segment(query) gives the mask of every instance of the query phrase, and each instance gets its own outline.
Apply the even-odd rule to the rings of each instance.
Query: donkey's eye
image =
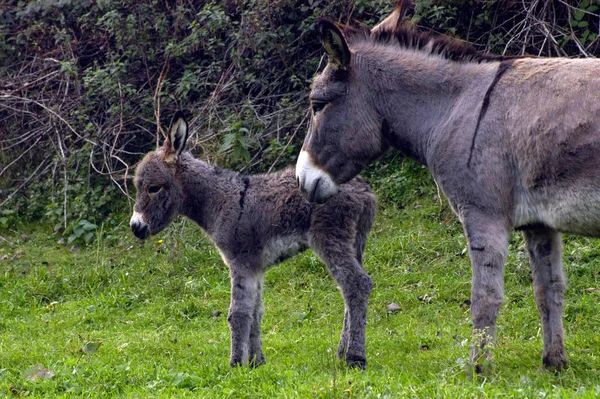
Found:
[[[154,185],[156,186],[149,186],[147,190],[149,194],[157,194],[162,188],[162,186],[158,185]]]
[[[328,103],[329,102],[324,101],[312,100],[311,103],[312,110],[315,115],[323,109]]]

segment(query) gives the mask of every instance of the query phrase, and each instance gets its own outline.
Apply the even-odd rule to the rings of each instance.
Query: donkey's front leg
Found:
[[[562,308],[564,296],[565,284],[561,259],[562,249],[562,242],[560,234],[553,229],[540,227],[524,231],[523,234],[529,254],[534,285],[535,300],[542,322],[544,342],[543,362],[546,367],[552,367],[558,370],[563,369],[567,364],[564,346],[564,335],[562,319],[563,312]]]
[[[504,268],[507,253],[510,230],[508,222],[502,217],[493,217],[484,213],[472,211],[462,215],[465,232],[467,238],[472,267],[471,313],[474,329],[473,334],[474,340],[471,352],[471,361],[475,366],[478,373],[489,371],[491,355],[487,346],[494,338],[496,321],[503,298]]]
[[[249,360],[252,365],[256,366],[266,363],[262,350],[261,331],[261,322],[263,314],[262,292],[263,286],[263,280],[264,274],[260,273],[257,277],[256,281],[257,291],[253,313],[253,319],[251,325],[250,336]]]
[[[249,360],[250,342],[250,336],[257,296],[257,274],[251,270],[249,270],[245,264],[241,265],[234,263],[230,263],[231,285],[231,302],[228,316],[228,320],[231,332],[231,353],[230,362],[231,366],[246,364]]]

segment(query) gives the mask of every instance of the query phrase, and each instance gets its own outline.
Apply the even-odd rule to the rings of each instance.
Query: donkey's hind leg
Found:
[[[564,346],[564,335],[562,318],[563,314],[563,303],[565,284],[561,259],[562,249],[562,240],[560,234],[554,230],[546,227],[539,227],[523,231],[523,236],[528,249],[534,285],[535,300],[542,322],[544,341],[543,360],[544,366],[556,368],[558,370],[563,369],[567,364]]]
[[[339,227],[335,229],[325,229],[313,233],[311,239],[311,246],[324,262],[341,290],[344,299],[345,309],[344,326],[339,345],[338,356],[345,356],[346,363],[350,366],[362,368],[366,368],[365,332],[368,301],[372,287],[372,281],[356,258],[353,242],[353,231],[340,231]],[[340,225],[344,224],[340,220]]]

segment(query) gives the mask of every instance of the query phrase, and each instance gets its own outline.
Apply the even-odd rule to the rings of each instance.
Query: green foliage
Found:
[[[184,2],[104,0],[100,1],[44,0],[31,1],[5,0],[0,12],[0,204],[10,197],[2,208],[13,213],[1,215],[0,228],[26,217],[23,221],[41,219],[48,212],[63,208],[62,215],[49,215],[72,232],[81,219],[99,226],[111,205],[113,210],[124,208],[125,192],[132,192],[129,178],[141,156],[164,138],[161,131],[178,108],[191,111],[191,148],[220,165],[255,173],[292,163],[306,131],[307,92],[313,75],[317,72],[323,55],[313,27],[320,16],[345,23],[373,25],[392,10],[394,0],[323,1],[307,0],[264,1],[258,0]],[[472,42],[479,50],[499,53],[579,56],[598,53],[599,0],[533,1],[418,0],[408,17],[420,30],[429,30]],[[93,190],[95,185],[116,187],[108,205],[91,198],[87,209],[76,200],[83,192],[70,188],[86,181],[86,190]],[[403,171],[393,171],[388,175],[391,188],[383,196],[402,197]],[[105,196],[97,193],[92,196],[100,200]]]
[[[248,141],[247,136],[250,131],[242,126],[242,122],[236,122],[229,127],[223,130],[223,140],[218,152],[223,153],[231,151],[232,161],[238,161],[245,160],[246,162],[250,160],[250,153],[248,149]]]

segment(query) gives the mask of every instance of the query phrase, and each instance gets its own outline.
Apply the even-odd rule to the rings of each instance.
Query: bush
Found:
[[[321,64],[322,51],[312,27],[322,15],[344,23],[373,25],[393,8],[393,1],[373,0],[302,0],[171,1],[147,0],[44,0],[30,1],[4,0],[0,14],[0,228],[16,221],[47,218],[69,237],[84,220],[96,226],[132,204],[131,178],[136,162],[164,138],[164,127],[178,108],[191,112],[192,151],[208,160],[246,172],[262,171],[292,163],[303,138],[306,125],[308,88],[312,77]],[[554,2],[523,1],[419,0],[409,18],[421,27],[471,41],[482,50],[512,54],[526,52],[535,54],[581,56],[598,50],[598,0]]]

